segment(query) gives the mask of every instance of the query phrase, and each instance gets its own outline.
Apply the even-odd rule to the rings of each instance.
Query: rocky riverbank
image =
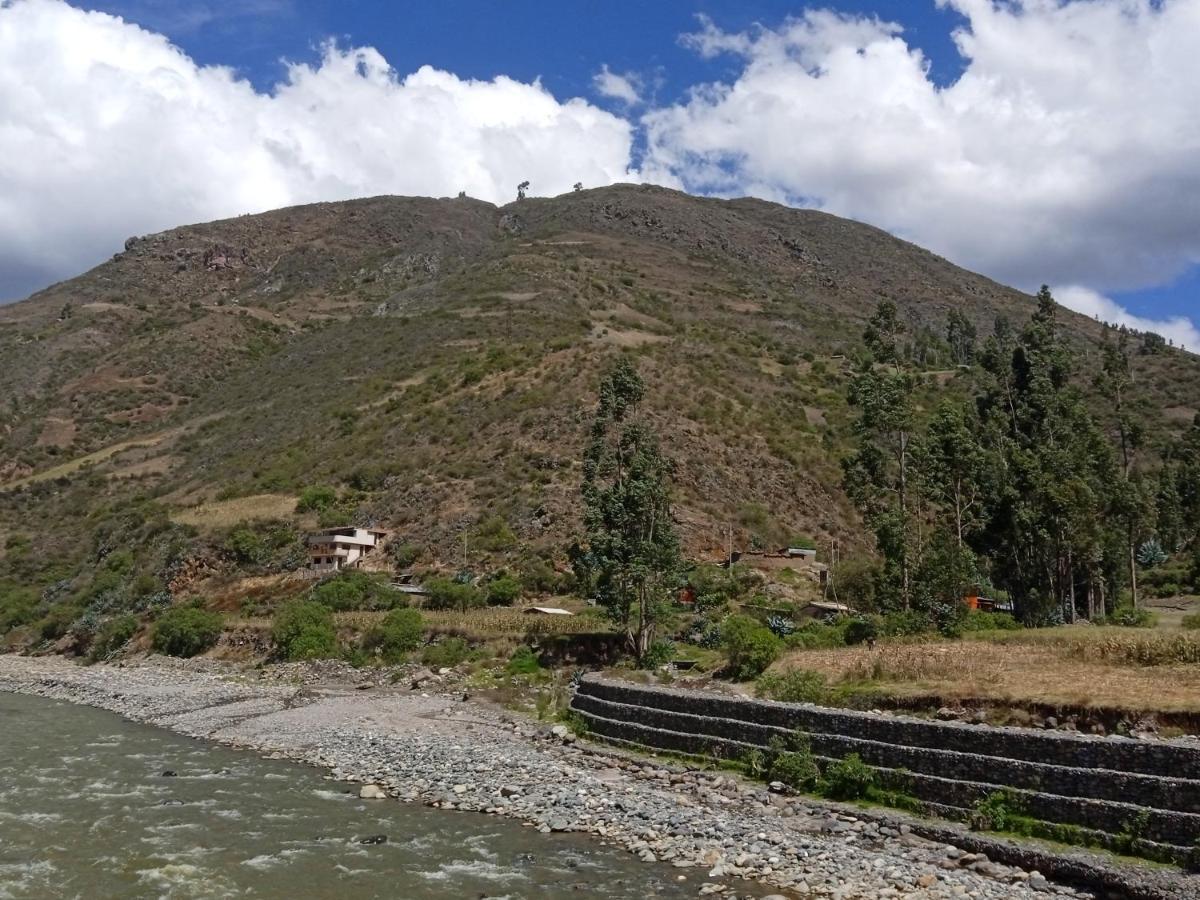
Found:
[[[1049,881],[1038,873],[1002,865],[957,846],[917,836],[907,825],[848,809],[775,794],[722,773],[685,771],[590,746],[489,704],[473,701],[437,682],[361,675],[331,667],[291,666],[242,671],[203,661],[184,663],[156,658],[117,666],[80,666],[59,657],[0,656],[0,688],[91,705],[191,736],[327,768],[332,779],[362,784],[362,794],[515,818],[541,831],[580,831],[625,848],[645,860],[669,861],[705,895],[734,895],[736,879],[750,879],[776,887],[785,896],[864,898],[907,896],[934,898],[993,898],[1048,894],[1085,897],[1094,895]]]

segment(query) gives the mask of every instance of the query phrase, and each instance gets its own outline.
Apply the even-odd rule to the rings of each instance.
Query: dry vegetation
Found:
[[[1136,711],[1200,712],[1200,635],[1146,629],[1066,627],[952,641],[927,640],[883,643],[872,649],[863,646],[792,653],[776,665],[779,669],[803,668],[818,671],[833,684],[854,685],[897,698],[934,697],[949,703],[983,699],[1007,703],[1120,708]]]
[[[263,519],[286,519],[295,513],[296,497],[288,494],[258,494],[228,500],[205,503],[173,513],[171,518],[178,523],[211,529],[232,527],[240,523]]]

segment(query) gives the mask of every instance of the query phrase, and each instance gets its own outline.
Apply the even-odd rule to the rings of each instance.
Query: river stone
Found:
[[[375,784],[365,784],[360,788],[358,796],[362,799],[386,799],[387,795],[385,791],[379,786]]]

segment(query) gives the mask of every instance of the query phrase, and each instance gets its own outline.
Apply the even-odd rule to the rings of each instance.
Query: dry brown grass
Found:
[[[171,518],[178,523],[208,529],[213,529],[232,526],[241,522],[259,519],[276,519],[289,517],[295,513],[296,496],[282,494],[260,494],[223,501],[214,501],[174,513]]]
[[[962,700],[989,700],[1007,703],[1120,708],[1141,711],[1200,712],[1200,665],[1180,663],[1147,665],[1135,662],[1144,658],[1158,658],[1177,636],[1151,633],[1133,634],[1130,629],[1090,629],[1095,634],[1079,634],[1083,629],[1055,629],[1042,633],[1032,632],[998,640],[942,641],[881,644],[874,649],[855,647],[792,653],[775,666],[780,669],[803,668],[820,672],[832,683],[868,683],[883,693],[899,698],[933,696],[950,703]]]

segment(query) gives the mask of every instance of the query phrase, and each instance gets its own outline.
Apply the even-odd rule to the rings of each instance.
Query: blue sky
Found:
[[[985,0],[842,0],[810,5],[773,0],[577,3],[483,0],[428,2],[249,0],[243,3],[124,0],[73,4],[76,9],[106,12],[174,44],[184,58],[166,63],[192,82],[187,101],[209,111],[212,67],[229,67],[254,90],[219,85],[223,104],[246,103],[249,117],[294,78],[294,63],[331,81],[322,101],[337,95],[329,41],[343,54],[370,47],[398,82],[426,65],[451,76],[455,115],[471,100],[469,81],[540,83],[563,133],[592,128],[590,140],[613,151],[577,164],[592,180],[654,180],[701,193],[754,195],[795,202],[800,196],[836,213],[864,219],[945,254],[954,261],[1027,289],[1048,280],[1085,311],[1109,317],[1200,318],[1200,241],[1186,209],[1198,185],[1177,157],[1198,139],[1183,110],[1146,108],[1165,98],[1161,83],[1142,79],[1148,70],[1192,65],[1168,40],[1200,23],[1193,0],[1131,0],[1142,11],[1135,17],[1117,0],[1074,0],[1053,11],[1039,0],[996,7]],[[98,29],[95,44],[114,39],[126,59],[160,50],[115,25],[62,14],[58,0],[0,0],[0,102],[8,80],[53,80],[55,71],[4,70],[3,20],[21,14],[44,29],[45,55],[72,50],[73,30]],[[386,177],[319,178],[299,189],[288,172],[287,186],[214,205],[205,197],[172,213],[185,218],[254,210],[278,202],[332,199],[391,185]],[[1065,141],[1024,135],[1006,145],[1014,122],[984,113],[1004,107],[1019,88],[1037,101],[1023,122],[1038,118],[1085,124]],[[35,246],[25,257],[0,260],[13,273],[8,290],[33,287],[76,259]],[[126,211],[117,195],[112,218],[137,232],[175,224],[162,201]],[[1048,69],[1047,60],[1074,58],[1093,66],[1072,98],[1069,76]],[[126,130],[151,129],[137,144],[194,145],[203,136],[154,133],[152,126],[132,118]],[[1128,137],[1140,114],[1163,125],[1151,146]],[[604,70],[619,76],[638,100],[606,93],[595,80]],[[226,169],[206,158],[196,160],[193,179],[223,183]],[[138,92],[148,69],[130,73],[129,111],[159,101]],[[79,246],[116,242],[93,207],[96,233],[80,234]],[[40,106],[74,102],[78,89],[51,86]],[[398,183],[397,192],[450,193],[450,185],[431,172],[427,192]],[[1117,60],[1117,48],[1142,44],[1158,56]],[[337,154],[299,139],[294,153],[328,159]],[[973,60],[964,56],[952,35],[956,28],[974,37]],[[1200,94],[1192,71],[1169,72],[1178,87]],[[876,106],[890,91],[909,110],[889,123],[892,106]],[[581,152],[575,143],[552,147],[552,135],[541,142],[552,156]],[[1044,200],[1030,181],[1040,178],[1060,195]],[[1089,92],[1088,85],[1108,78],[1122,90]],[[982,96],[966,82],[1009,86]],[[718,84],[723,92],[696,101],[694,90]],[[537,96],[517,94],[494,101],[526,105]],[[344,170],[374,165],[354,157],[339,163]],[[964,148],[925,165],[944,145]],[[539,180],[551,193],[565,175]],[[1104,121],[1120,129],[1111,148]],[[1100,106],[1123,91],[1117,111]],[[924,129],[923,142],[908,146],[909,134]],[[804,18],[820,8],[838,15]],[[111,102],[116,87],[91,104]],[[1124,159],[1142,161],[1133,175]],[[838,54],[857,47],[857,60]],[[471,192],[492,199],[486,186]]]

